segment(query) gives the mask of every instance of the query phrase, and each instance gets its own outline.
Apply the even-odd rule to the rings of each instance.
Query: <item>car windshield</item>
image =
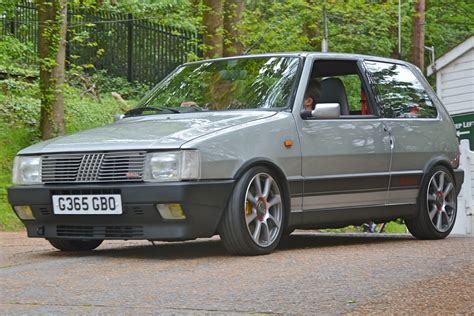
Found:
[[[208,61],[190,64],[179,67],[169,76],[152,89],[152,91],[141,100],[135,113],[140,114],[150,111],[157,113],[170,113],[170,109],[178,109],[180,113],[193,109],[197,111],[202,110],[220,110],[270,108],[287,107],[298,70],[300,59],[296,57],[257,57],[255,58],[243,58]]]

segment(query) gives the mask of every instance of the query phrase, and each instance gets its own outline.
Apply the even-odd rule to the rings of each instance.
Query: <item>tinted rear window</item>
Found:
[[[366,62],[366,66],[371,74],[378,103],[381,108],[384,117],[391,118],[437,118],[437,109],[421,83],[408,67],[403,65],[380,62]]]

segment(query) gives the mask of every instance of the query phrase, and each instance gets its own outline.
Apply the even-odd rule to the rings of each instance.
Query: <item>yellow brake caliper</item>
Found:
[[[246,200],[245,207],[245,212],[247,216],[251,214],[252,210],[251,208],[251,204],[250,201]]]

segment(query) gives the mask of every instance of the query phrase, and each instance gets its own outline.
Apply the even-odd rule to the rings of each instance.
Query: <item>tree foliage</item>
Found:
[[[327,15],[330,52],[357,53],[400,58],[408,60],[413,49],[411,39],[413,31],[413,22],[415,3],[419,0],[402,0],[401,14],[402,34],[402,43],[401,55],[397,55],[398,43],[398,0],[185,0],[31,0],[45,9],[60,3],[97,10],[110,10],[123,13],[132,13],[134,18],[148,20],[192,29],[201,32],[204,42],[203,47],[204,57],[217,57],[239,54],[250,48],[252,53],[263,53],[287,51],[320,51],[322,38],[323,4],[327,9]],[[437,58],[474,33],[474,0],[446,0],[440,1],[426,0],[425,23],[425,46],[434,46]],[[59,29],[61,14],[47,17],[51,22],[41,24],[42,28],[41,33],[46,41],[44,50],[40,50],[40,63],[43,78],[41,99],[44,105],[45,114],[53,113],[55,98],[60,97],[62,74],[56,78],[46,78],[48,72],[54,77],[54,73],[62,63],[58,56],[64,37]],[[96,45],[98,54],[108,53],[96,41],[92,40],[88,31],[78,32],[70,25],[70,43],[79,42],[83,45]],[[62,133],[64,127],[51,115],[42,124],[50,123],[51,127],[45,138]],[[0,5],[0,14],[9,14],[13,13],[18,0],[1,0]],[[73,60],[69,67],[80,71],[88,65],[75,65]],[[431,62],[429,54],[424,53],[425,65]],[[0,55],[0,60],[8,54],[5,49]]]

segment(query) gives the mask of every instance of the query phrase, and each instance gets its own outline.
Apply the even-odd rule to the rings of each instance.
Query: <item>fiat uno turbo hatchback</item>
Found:
[[[45,141],[22,150],[15,159],[13,174],[14,186],[8,189],[9,201],[27,229],[29,237],[44,237],[56,248],[66,251],[94,249],[105,239],[187,240],[219,234],[226,249],[233,254],[255,255],[269,253],[277,246],[281,237],[296,228],[325,228],[358,225],[368,221],[382,222],[402,218],[413,235],[420,239],[440,239],[448,236],[456,220],[457,198],[465,174],[459,168],[459,149],[452,120],[418,69],[410,64],[396,60],[359,55],[308,53],[286,53],[247,56],[200,61],[182,65],[157,85],[132,109],[111,125]]]

